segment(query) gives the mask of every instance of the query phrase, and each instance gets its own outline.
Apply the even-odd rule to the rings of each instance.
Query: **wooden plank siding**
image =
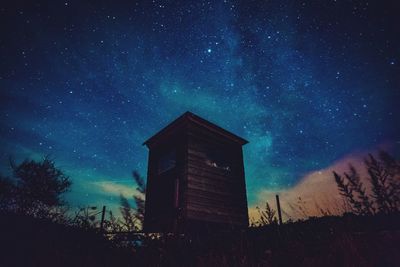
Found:
[[[235,143],[229,142],[213,133],[207,132],[203,129],[194,125],[190,125],[188,131],[188,143],[187,166],[188,176],[185,207],[188,219],[203,220],[217,222],[223,222],[236,225],[247,225],[248,218],[247,211],[246,193],[243,187],[244,183],[244,175],[242,171],[243,166],[241,146]],[[217,150],[222,151],[229,165],[230,171],[206,164],[209,159],[208,154],[212,150]]]
[[[172,231],[176,225],[174,224],[182,223],[177,221],[177,216],[178,210],[182,210],[182,206],[185,201],[185,187],[184,178],[187,176],[186,171],[186,143],[179,141],[185,138],[184,132],[171,136],[171,142],[159,145],[150,151],[149,156],[146,196],[145,209],[146,210],[144,223],[146,231]],[[164,152],[175,150],[176,158],[175,167],[162,173],[158,173],[159,161]],[[177,179],[179,182],[179,193],[175,192],[176,184]],[[174,199],[178,195],[178,200]],[[174,206],[177,202],[178,207]]]

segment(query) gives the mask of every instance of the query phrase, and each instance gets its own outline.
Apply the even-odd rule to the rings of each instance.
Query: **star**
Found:
[[[158,3],[143,5],[136,1],[114,4],[89,5],[84,1],[70,2],[66,0],[57,5],[46,5],[46,1],[37,0],[33,8],[22,8],[11,1],[4,1],[3,14],[0,18],[1,25],[14,25],[2,29],[1,59],[4,63],[0,75],[0,106],[3,132],[0,149],[0,162],[7,162],[7,155],[17,155],[22,160],[27,157],[39,157],[49,152],[73,179],[75,188],[89,190],[87,198],[73,192],[68,200],[82,206],[110,201],[107,206],[118,206],[119,195],[92,186],[88,181],[130,180],[131,171],[136,170],[146,177],[148,152],[141,143],[186,111],[190,111],[248,140],[248,144],[243,148],[249,207],[254,206],[259,199],[260,192],[284,188],[288,185],[295,185],[304,178],[303,174],[330,168],[341,158],[358,151],[369,151],[384,143],[394,143],[400,139],[400,129],[393,122],[400,112],[396,99],[400,99],[397,55],[400,39],[392,25],[400,25],[400,18],[383,3],[366,15],[354,16],[347,3],[323,1],[302,5],[302,1],[288,5],[275,1],[256,0],[250,5],[244,2],[210,3],[188,0],[183,5]]]

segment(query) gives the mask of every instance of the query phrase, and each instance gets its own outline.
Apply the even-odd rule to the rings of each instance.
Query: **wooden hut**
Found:
[[[144,227],[145,232],[179,232],[196,231],[201,229],[230,228],[240,228],[248,226],[248,216],[242,146],[248,142],[244,139],[190,112],[186,112],[149,139],[143,143],[149,150],[147,184],[145,210]]]

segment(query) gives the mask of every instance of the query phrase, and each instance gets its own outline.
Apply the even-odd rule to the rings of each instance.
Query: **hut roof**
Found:
[[[152,146],[171,134],[183,129],[187,123],[193,123],[199,126],[208,130],[224,137],[232,141],[241,145],[247,144],[248,141],[226,130],[221,127],[202,118],[188,111],[182,115],[169,124],[157,133],[144,142],[143,145],[146,145],[148,147]]]

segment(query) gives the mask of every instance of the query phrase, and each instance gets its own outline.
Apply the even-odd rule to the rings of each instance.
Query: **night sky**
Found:
[[[18,161],[27,158],[39,159],[49,154],[58,166],[70,176],[74,184],[66,199],[73,205],[104,205],[117,207],[120,193],[128,197],[136,192],[130,171],[137,170],[145,177],[147,164],[147,150],[141,143],[185,111],[190,111],[248,140],[244,155],[249,206],[255,206],[259,200],[257,196],[262,190],[288,190],[308,174],[326,168],[349,155],[362,151],[372,151],[383,145],[397,154],[400,150],[399,103],[400,95],[400,5],[393,1],[200,1],[145,1],[141,2],[97,1],[8,1],[0,4],[0,161],[3,174],[8,172],[8,156],[12,156]]]

